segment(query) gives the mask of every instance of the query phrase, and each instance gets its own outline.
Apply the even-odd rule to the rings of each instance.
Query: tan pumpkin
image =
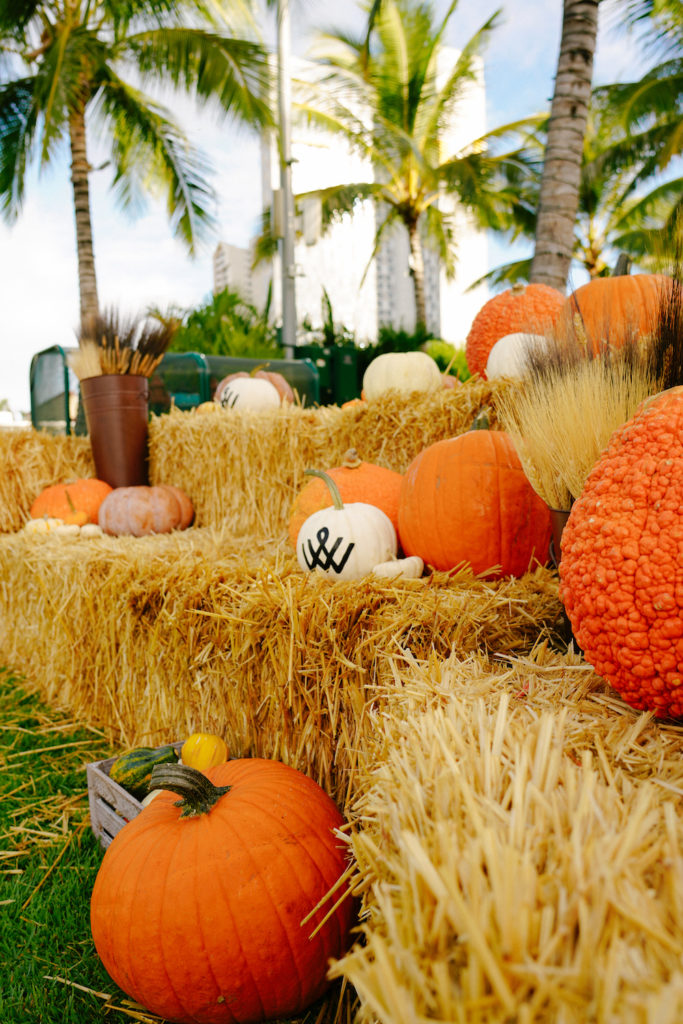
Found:
[[[104,532],[111,535],[130,535],[138,537],[152,534],[165,533],[184,528],[182,524],[187,522],[189,498],[181,492],[182,498],[176,493],[180,490],[169,485],[149,486],[139,485],[135,486],[115,488],[103,501],[99,510],[99,524]]]
[[[217,385],[214,397],[215,402],[221,403],[224,393],[233,380],[250,377],[258,379],[266,380],[273,385],[279,394],[281,402],[294,403],[294,393],[289,383],[283,375],[277,372],[258,369],[249,373],[241,371],[226,376]]]

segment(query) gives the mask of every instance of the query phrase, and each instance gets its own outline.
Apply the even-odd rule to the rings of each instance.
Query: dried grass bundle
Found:
[[[366,749],[366,770],[359,772],[358,798],[352,807],[351,849],[357,865],[356,887],[364,902],[363,940],[332,969],[352,984],[361,998],[360,1022],[444,1021],[478,1024],[615,1021],[625,1024],[672,1024],[683,1016],[683,874],[679,868],[683,839],[683,734],[680,728],[662,726],[617,702],[585,665],[539,646],[528,656],[495,667],[478,655],[436,666],[407,660],[394,666],[395,678],[388,705],[367,711],[374,725],[375,749]]]
[[[633,348],[628,347],[615,353],[608,351],[595,358],[567,360],[558,359],[551,346],[549,359],[532,367],[521,385],[497,396],[496,405],[503,427],[512,437],[527,477],[537,492],[552,509],[568,510],[581,493],[586,479],[614,430],[632,416],[640,402],[658,388],[648,359],[635,357]]]
[[[93,341],[83,339],[76,350],[70,351],[67,355],[67,361],[69,366],[80,380],[101,375],[103,371],[102,361],[99,346]]]
[[[130,374],[151,376],[161,361],[171,342],[177,328],[177,322],[170,319],[159,321],[150,318],[124,314],[114,308],[109,308],[102,313],[85,319],[81,325],[79,336],[79,349],[96,348],[100,364],[100,373],[111,374]]]

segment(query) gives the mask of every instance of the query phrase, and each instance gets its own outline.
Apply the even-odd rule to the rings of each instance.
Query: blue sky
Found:
[[[260,174],[257,143],[245,130],[191,113],[185,100],[173,106],[193,141],[209,154],[215,171],[214,184],[218,194],[219,233],[193,261],[172,237],[162,204],[152,203],[135,220],[116,208],[109,194],[106,170],[92,176],[92,208],[100,303],[138,312],[150,305],[192,307],[209,297],[212,284],[211,254],[218,240],[245,246],[255,229],[260,209]],[[78,315],[78,295],[72,203],[67,156],[48,171],[32,177],[22,215],[12,228],[0,221],[0,356],[3,364],[0,393],[17,410],[29,409],[29,367],[33,354],[53,344],[73,346]],[[451,22],[447,43],[462,46],[494,11],[501,8],[501,20],[484,55],[489,128],[549,107],[561,30],[562,0],[507,0],[497,4],[482,0],[461,0]],[[613,30],[609,0],[601,6],[601,25],[594,78],[595,83],[636,78],[639,69],[637,48],[627,35]],[[352,0],[291,0],[295,52],[305,56],[311,27],[360,26],[363,16]],[[501,261],[505,248],[493,243],[489,248],[492,266]],[[435,10],[443,16],[449,4],[436,0]]]

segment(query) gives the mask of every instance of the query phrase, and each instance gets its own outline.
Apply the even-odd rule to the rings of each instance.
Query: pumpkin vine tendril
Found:
[[[208,813],[221,797],[230,790],[231,786],[216,787],[203,773],[187,765],[169,764],[160,764],[153,767],[149,789],[165,789],[176,793],[183,798],[174,804],[182,808],[181,817],[194,817]]]

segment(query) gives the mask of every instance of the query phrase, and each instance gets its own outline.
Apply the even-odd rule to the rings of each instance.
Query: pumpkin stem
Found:
[[[209,812],[222,796],[230,790],[231,786],[217,787],[201,772],[189,766],[169,763],[154,765],[148,790],[165,789],[176,793],[183,798],[174,805],[182,808],[181,817],[198,816]]]
[[[340,510],[344,508],[343,502],[338,488],[334,480],[324,471],[312,469],[305,469],[304,474],[318,477],[324,480],[330,491],[335,509]]]
[[[355,448],[351,448],[346,451],[343,458],[342,467],[351,469],[358,468],[362,463],[362,462]]]
[[[489,409],[485,407],[485,408],[479,410],[474,419],[471,426],[470,430],[488,430],[490,426]]]
[[[613,276],[625,276],[630,274],[632,263],[632,258],[627,253],[621,252],[619,255],[613,272]]]

